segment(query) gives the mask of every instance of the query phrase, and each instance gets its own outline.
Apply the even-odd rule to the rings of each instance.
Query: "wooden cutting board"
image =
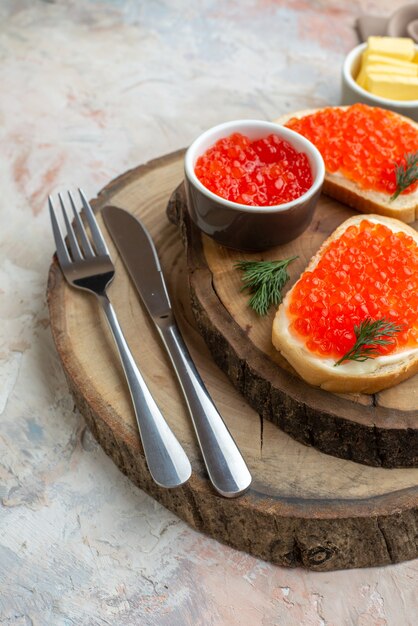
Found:
[[[232,546],[278,564],[321,570],[379,565],[415,558],[418,554],[418,468],[389,469],[367,466],[325,454],[294,439],[314,443],[313,426],[323,431],[322,441],[340,436],[335,428],[327,427],[328,415],[335,414],[339,403],[354,401],[322,392],[315,423],[313,413],[306,412],[306,437],[300,435],[301,421],[295,415],[295,403],[308,401],[310,391],[277,361],[277,356],[269,350],[263,354],[262,331],[253,320],[242,326],[225,307],[208,322],[212,309],[206,311],[202,305],[202,293],[210,292],[208,259],[229,261],[229,254],[205,239],[202,246],[190,245],[187,263],[177,227],[170,224],[164,212],[172,192],[181,182],[183,153],[174,153],[135,169],[112,181],[93,202],[97,212],[107,203],[126,208],[143,220],[155,240],[181,330],[203,379],[248,462],[254,480],[250,491],[239,499],[229,500],[218,496],[209,484],[181,394],[168,360],[109,236],[106,236],[118,274],[109,292],[132,351],[161,409],[189,455],[194,469],[190,482],[174,490],[160,489],[150,479],[139,440],[126,384],[108,329],[94,297],[68,287],[55,260],[50,269],[47,294],[53,336],[76,404],[104,449],[131,480],[192,526]],[[409,424],[410,434],[415,426],[405,394],[388,393],[384,408],[393,413],[387,420],[386,427],[400,430]],[[293,438],[259,415],[274,418],[264,411],[276,380],[293,382],[286,401],[283,390],[275,392],[280,406],[279,425],[292,433]],[[306,237],[313,247],[335,226],[336,217],[326,219],[320,208]],[[361,426],[360,434],[377,428],[365,419],[377,399],[355,398],[357,412],[353,410],[350,421]],[[259,410],[253,410],[214,362],[197,329],[190,305],[188,277],[191,281],[194,313],[219,364]],[[175,216],[190,244],[190,228],[182,217],[182,197],[179,191],[170,202],[170,215]],[[226,294],[236,289],[236,312],[239,308],[239,282],[226,280]],[[309,248],[295,243],[303,261],[310,255]],[[218,279],[210,297],[220,296]],[[337,206],[341,222],[348,210]],[[358,436],[356,446],[363,447],[362,435]],[[289,426],[295,418],[296,433]],[[231,346],[235,349],[236,359],[231,358]],[[257,380],[262,372],[264,383]],[[355,448],[354,434],[350,444]]]

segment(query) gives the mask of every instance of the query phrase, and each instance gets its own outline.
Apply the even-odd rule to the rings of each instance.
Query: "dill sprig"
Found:
[[[235,267],[243,272],[242,280],[244,284],[242,291],[247,290],[251,295],[248,305],[260,316],[266,315],[271,305],[277,306],[282,300],[282,289],[290,277],[287,271],[288,265],[298,257],[296,256],[287,259],[271,261],[240,261],[235,263]]]
[[[405,162],[395,166],[396,182],[396,190],[389,200],[394,201],[401,193],[414,183],[418,181],[418,150],[417,152],[404,155]]]
[[[403,327],[388,321],[384,318],[376,320],[367,317],[362,323],[354,326],[354,332],[356,337],[356,341],[353,347],[334,364],[336,366],[340,365],[343,361],[350,360],[362,362],[370,358],[374,358],[379,355],[378,346],[393,343],[394,339],[393,335],[401,331]]]

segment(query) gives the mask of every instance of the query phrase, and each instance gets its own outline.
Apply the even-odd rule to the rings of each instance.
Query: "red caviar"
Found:
[[[312,186],[313,178],[307,155],[294,149],[291,144],[272,134],[264,138],[253,141],[238,132],[227,137],[220,139],[202,155],[198,158],[195,168],[196,175],[205,187],[214,193],[226,199],[237,203],[254,206],[269,206],[281,204],[297,199]]]
[[[379,354],[388,354],[399,348],[410,348],[418,346],[418,246],[413,238],[403,232],[394,233],[389,227],[363,219],[359,224],[348,227],[342,236],[330,243],[316,267],[303,275],[294,288],[288,310],[292,318],[291,329],[305,344],[309,350],[320,355],[338,359],[354,346],[355,341],[354,326],[369,318],[375,320],[384,318],[402,327],[401,331],[395,335],[392,343],[378,347]]]
[[[293,118],[288,121],[286,126],[307,138],[320,150],[328,172],[333,173],[340,172],[347,178],[359,184],[363,189],[381,192],[392,195],[396,189],[396,165],[405,163],[405,154],[417,152],[418,146],[418,129],[390,111],[361,104],[356,104],[345,109],[327,108],[299,119]],[[405,189],[402,194],[413,193],[418,187],[418,182]]]

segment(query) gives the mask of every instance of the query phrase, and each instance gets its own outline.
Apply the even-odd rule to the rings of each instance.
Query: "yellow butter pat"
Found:
[[[357,84],[363,88],[366,89],[367,81],[366,71],[364,67],[363,66],[359,73],[356,80]]]
[[[394,68],[398,67],[407,68],[415,72],[418,76],[418,63],[414,62],[406,61],[389,56],[376,54],[369,54],[367,51],[362,54],[362,67],[367,66],[374,64],[379,64],[388,65]]]
[[[376,73],[367,73],[366,88],[369,92],[381,97],[393,100],[400,100],[404,101],[411,100],[418,100],[418,77],[406,76],[396,76],[392,74]]]
[[[369,54],[377,54],[389,56],[403,60],[410,61],[415,58],[415,49],[413,40],[409,38],[383,37],[372,36],[368,38],[368,50]]]
[[[414,64],[411,64],[412,68],[406,67],[397,67],[389,65],[381,64],[369,63],[364,67],[366,74],[373,73],[383,73],[392,75],[397,76],[403,76],[401,75],[410,76],[418,76],[418,67],[414,67]]]
[[[380,63],[372,63],[371,58],[384,58],[377,55],[374,57],[369,57],[368,62],[363,62],[361,69],[357,77],[356,81],[358,85],[367,90],[367,78],[370,73],[375,74],[384,74],[396,76],[418,76],[418,65],[411,63],[399,61],[400,65],[393,65],[389,62],[388,64]]]

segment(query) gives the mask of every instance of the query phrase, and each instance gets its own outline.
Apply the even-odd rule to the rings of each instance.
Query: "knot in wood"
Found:
[[[312,548],[308,551],[307,556],[308,561],[311,566],[319,565],[331,559],[337,552],[337,548],[334,546],[319,546]]]

